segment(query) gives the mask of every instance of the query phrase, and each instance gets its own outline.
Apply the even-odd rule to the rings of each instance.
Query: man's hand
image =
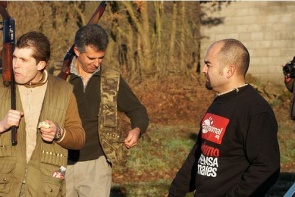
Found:
[[[20,120],[24,114],[23,112],[15,110],[9,110],[5,117],[1,120],[0,125],[0,133],[1,133],[7,130],[11,127],[14,126],[18,127],[20,122]]]
[[[63,130],[61,128],[57,128],[60,127],[53,122],[49,120],[45,120],[45,121],[39,123],[38,128],[40,129],[41,135],[41,136],[44,141],[51,142],[54,140],[55,136],[59,129],[61,129],[61,135],[63,134]]]
[[[133,146],[137,145],[138,141],[140,137],[140,129],[137,127],[129,131],[128,135],[124,142],[125,142],[125,145],[128,149],[133,147]]]

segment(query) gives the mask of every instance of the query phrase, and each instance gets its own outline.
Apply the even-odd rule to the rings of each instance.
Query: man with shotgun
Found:
[[[146,130],[149,124],[149,120],[146,109],[140,102],[122,77],[117,67],[113,65],[101,65],[108,45],[108,36],[104,29],[97,23],[104,11],[106,6],[104,0],[98,7],[86,26],[79,29],[76,33],[74,43],[64,58],[62,69],[58,76],[74,85],[74,92],[76,96],[80,115],[83,126],[86,132],[86,140],[84,148],[78,151],[70,150],[69,153],[68,170],[66,174],[67,192],[67,197],[109,197],[112,180],[112,166],[126,161],[126,150],[136,145],[140,137]],[[125,113],[130,120],[132,129],[128,131],[127,137],[122,133],[126,133],[118,127],[117,116],[117,111]]]
[[[79,111],[83,126],[86,132],[86,142],[84,147],[80,151],[69,150],[69,161],[68,170],[66,175],[67,193],[67,197],[106,197],[110,196],[110,192],[112,179],[112,166],[117,164],[126,159],[124,153],[124,149],[128,149],[133,147],[137,144],[141,134],[145,132],[148,126],[149,121],[146,109],[137,98],[114,65],[102,65],[108,43],[108,36],[104,29],[98,24],[88,24],[77,31],[75,36],[74,47],[75,56],[71,65],[71,73],[69,81],[74,87],[74,94],[76,95]],[[125,113],[131,122],[131,129],[128,133],[126,139],[122,131],[117,128],[117,110]]]
[[[82,126],[77,107],[76,99],[73,93],[73,87],[68,83],[63,80],[49,74],[46,70],[47,63],[50,57],[50,43],[47,37],[43,34],[39,32],[28,32],[19,38],[14,49],[12,62],[14,78],[16,85],[16,110],[10,108],[11,96],[11,89],[6,87],[1,83],[0,88],[0,169],[1,183],[0,196],[11,197],[25,196],[29,197],[54,196],[65,196],[66,191],[64,178],[67,167],[68,149],[73,149],[77,150],[82,148],[85,142],[85,132]],[[11,144],[11,127],[17,127],[17,144]]]

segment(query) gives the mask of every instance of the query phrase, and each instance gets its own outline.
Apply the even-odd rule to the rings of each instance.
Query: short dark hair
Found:
[[[78,48],[79,52],[85,52],[85,48],[86,46],[90,46],[94,48],[95,50],[99,51],[103,51],[105,52],[108,45],[108,37],[106,32],[100,25],[96,24],[89,24],[85,26],[84,26],[81,28],[76,32],[74,44]]]
[[[243,43],[238,40],[234,39],[222,39],[224,40],[219,41],[223,43],[223,45],[220,50],[218,54],[222,59],[225,63],[229,64],[233,64],[237,65],[237,72],[242,75],[246,75],[247,71],[249,67],[250,61],[250,57],[249,53],[247,49],[243,44]]]
[[[48,38],[42,33],[40,32],[32,31],[22,35],[17,41],[16,46],[18,48],[32,48],[34,52],[33,53],[33,59],[34,57],[37,63],[38,63],[41,61],[45,61],[46,63],[49,61],[51,53],[50,48],[50,42]]]

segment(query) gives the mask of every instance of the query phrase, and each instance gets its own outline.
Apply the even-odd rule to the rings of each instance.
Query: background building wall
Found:
[[[210,13],[212,14],[207,13],[211,18],[220,17],[224,21],[219,25],[210,27],[205,25],[201,28],[202,41],[201,42],[201,61],[203,61],[206,51],[211,44],[215,41],[226,38],[234,38],[240,40],[248,48],[250,55],[250,67],[248,73],[263,80],[278,84],[283,84],[283,77],[281,65],[285,65],[287,62],[292,60],[295,55],[295,2],[289,1],[266,1],[262,2],[250,1],[243,1],[241,2],[231,2],[228,5],[224,4],[221,10]],[[209,3],[202,6],[203,11],[211,6]]]

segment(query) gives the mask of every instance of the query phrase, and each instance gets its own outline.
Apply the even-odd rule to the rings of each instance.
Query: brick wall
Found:
[[[268,81],[277,84],[283,84],[282,64],[286,64],[288,61],[292,60],[295,55],[295,2],[289,1],[263,1],[259,2],[253,1],[239,1],[237,2],[232,2],[228,5],[224,4],[221,10],[210,13],[206,13],[211,17],[221,17],[224,21],[219,25],[210,27],[206,26],[202,26],[201,31],[202,36],[201,45],[201,62],[203,62],[204,56],[208,47],[215,41],[226,38],[234,38],[240,40],[248,49],[250,53],[250,67],[248,73],[265,81]],[[202,5],[203,11],[209,10],[210,4]]]

